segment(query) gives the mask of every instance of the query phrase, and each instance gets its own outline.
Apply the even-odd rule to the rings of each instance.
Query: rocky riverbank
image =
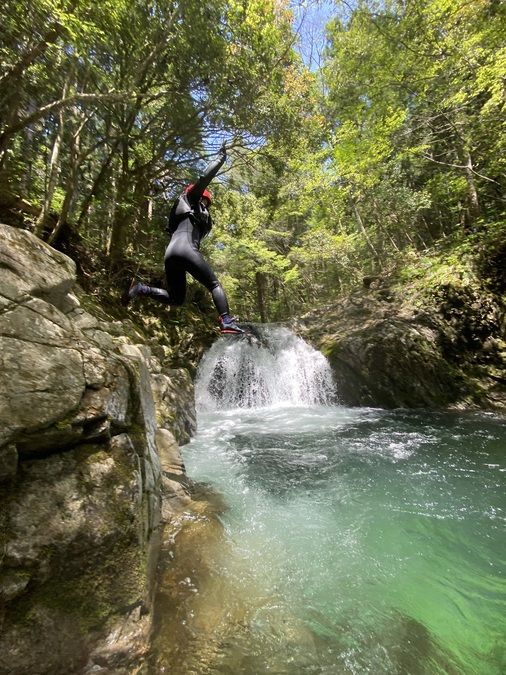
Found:
[[[326,355],[333,369],[340,401],[345,405],[420,408],[473,408],[506,410],[506,354],[504,305],[500,297],[483,286],[476,275],[469,274],[464,280],[459,274],[421,289],[415,285],[399,285],[398,281],[374,279],[367,287],[297,320],[292,326],[298,333]]]
[[[0,673],[134,673],[140,670],[148,652],[152,620],[154,582],[164,526],[168,534],[175,515],[189,500],[178,443],[187,442],[195,427],[193,384],[188,370],[167,368],[163,346],[149,346],[131,322],[100,319],[83,308],[83,296],[76,284],[74,262],[25,231],[0,224],[0,347],[1,351],[0,448]]]

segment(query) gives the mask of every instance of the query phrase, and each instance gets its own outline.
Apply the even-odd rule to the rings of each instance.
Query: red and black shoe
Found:
[[[220,316],[220,329],[222,334],[240,335],[244,335],[245,331],[236,324],[237,318],[231,317],[227,314],[225,314]]]

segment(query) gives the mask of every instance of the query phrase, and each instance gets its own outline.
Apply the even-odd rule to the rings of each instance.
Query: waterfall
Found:
[[[223,337],[216,341],[202,359],[197,373],[196,394],[197,408],[202,411],[210,411],[220,409],[268,407],[286,405],[303,406],[332,404],[335,400],[335,389],[330,367],[324,356],[285,327],[265,324],[254,328],[260,339],[252,341],[235,337]]]

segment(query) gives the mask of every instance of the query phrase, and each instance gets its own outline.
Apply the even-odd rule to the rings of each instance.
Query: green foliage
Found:
[[[337,290],[345,291],[367,276],[402,266],[406,252],[414,255],[413,269],[429,284],[459,268],[462,250],[486,224],[502,216],[504,187],[504,96],[499,94],[505,73],[502,36],[506,28],[504,14],[494,2],[468,3],[462,0],[404,3],[394,1],[380,4],[363,0],[356,3],[347,22],[337,17],[328,27],[328,45],[322,71],[323,95],[316,106],[326,120],[317,146],[313,135],[309,144],[298,139],[298,147],[291,152],[280,195],[297,195],[284,209],[284,217],[305,223],[302,236],[294,239],[291,256],[296,265],[299,297],[310,305],[331,300]],[[440,240],[454,247],[456,254],[434,269],[430,252]],[[426,255],[432,261],[429,267],[422,265]],[[477,260],[471,249],[468,259]]]
[[[504,263],[506,259],[506,222],[500,221],[479,229],[465,238],[456,234],[428,250],[421,252],[414,249],[405,249],[398,258],[395,274],[396,281],[391,288],[398,293],[399,297],[408,294],[414,302],[422,308],[452,288],[452,294],[477,294],[480,288],[486,288],[505,300],[506,286],[504,280]]]
[[[292,115],[285,97],[285,71],[291,74],[295,56],[290,46],[291,32],[290,17],[283,5],[273,0],[255,0],[246,4],[230,1],[147,4],[140,0],[111,0],[92,7],[89,3],[37,0],[25,14],[23,2],[7,2],[0,13],[6,42],[0,53],[4,70],[0,79],[0,161],[13,189],[42,204],[54,171],[59,175],[58,186],[65,191],[64,218],[76,222],[87,238],[103,247],[104,208],[97,206],[101,218],[95,218],[94,202],[99,199],[109,205],[105,220],[111,256],[121,259],[131,242],[135,252],[137,240],[146,243],[143,233],[160,226],[167,213],[166,195],[186,181],[224,137],[279,135],[286,132]],[[44,156],[48,166],[33,171],[33,159]]]
[[[461,261],[468,258],[493,287],[502,292],[500,266],[504,260],[503,234],[505,179],[504,87],[506,18],[501,3],[489,0],[357,1],[350,4],[347,18],[339,11],[329,25],[321,70],[309,72],[293,48],[296,39],[292,14],[284,0],[225,0],[149,3],[139,0],[106,0],[94,6],[81,0],[7,0],[0,11],[0,182],[30,204],[44,207],[40,217],[32,206],[24,222],[56,243],[67,221],[86,246],[111,267],[121,271],[125,257],[148,269],[159,265],[165,243],[164,229],[172,198],[197,174],[225,138],[229,144],[231,162],[216,189],[215,228],[204,248],[231,298],[233,310],[251,318],[281,319],[327,301],[363,282],[361,278],[403,268],[403,280],[424,279],[429,286],[446,275],[460,274]],[[457,252],[438,264],[432,254],[442,243]]]

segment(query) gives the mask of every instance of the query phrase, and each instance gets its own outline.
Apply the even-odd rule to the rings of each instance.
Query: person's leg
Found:
[[[221,330],[225,333],[243,333],[244,331],[236,325],[235,320],[231,317],[228,302],[225,293],[214,272],[208,263],[199,251],[193,249],[191,253],[186,259],[186,269],[196,280],[207,288],[211,293],[214,304],[220,316]]]
[[[183,304],[186,296],[186,276],[185,261],[177,257],[169,257],[165,259],[165,271],[170,304],[174,306],[179,306]]]
[[[187,259],[187,270],[196,280],[207,288],[211,293],[213,301],[217,310],[220,315],[229,313],[229,305],[225,293],[214,272],[208,263],[199,251],[193,250]]]

